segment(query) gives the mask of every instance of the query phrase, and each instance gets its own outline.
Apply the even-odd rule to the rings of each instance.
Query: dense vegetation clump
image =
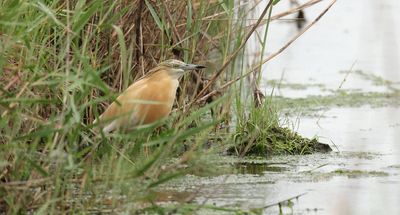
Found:
[[[256,132],[259,134],[254,138],[250,139],[245,136],[239,137],[242,141],[228,150],[232,153],[237,153],[241,155],[246,155],[265,156],[287,154],[293,155],[296,154],[309,154],[317,152],[328,152],[332,150],[329,145],[320,143],[316,138],[310,139],[303,137],[289,129],[277,126],[268,128],[267,130]],[[250,125],[248,126],[252,127],[247,129],[257,129]],[[245,131],[248,132],[255,132],[254,131]]]
[[[301,136],[297,133],[286,127],[282,126],[277,113],[277,108],[271,99],[267,99],[261,106],[250,108],[250,112],[248,113],[248,117],[242,117],[242,119],[238,121],[234,138],[234,144],[227,150],[231,153],[237,154],[241,156],[249,155],[266,156],[282,154],[308,154],[316,152],[326,152],[331,151],[331,148],[326,144],[319,143],[316,138],[310,139]]]

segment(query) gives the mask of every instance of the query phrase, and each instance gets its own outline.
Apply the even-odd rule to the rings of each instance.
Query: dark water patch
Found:
[[[238,173],[243,174],[254,174],[273,173],[279,173],[287,171],[290,167],[283,165],[276,164],[258,163],[241,163],[236,165],[236,170],[237,168]]]

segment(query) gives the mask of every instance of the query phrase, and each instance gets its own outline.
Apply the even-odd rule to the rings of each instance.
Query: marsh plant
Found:
[[[9,214],[35,212],[39,214],[71,213],[135,212],[170,213],[179,210],[195,210],[200,207],[187,204],[194,198],[188,198],[181,204],[170,206],[159,206],[158,185],[187,174],[208,175],[217,170],[206,157],[226,151],[232,138],[241,146],[268,138],[268,129],[279,127],[277,111],[272,111],[268,102],[256,109],[244,110],[244,100],[237,100],[237,93],[246,90],[243,70],[231,66],[242,59],[244,45],[260,24],[264,25],[263,18],[271,8],[271,0],[257,22],[248,26],[242,21],[254,8],[245,9],[233,1],[205,1],[201,0],[175,1],[143,0],[128,1],[80,0],[31,1],[3,0],[0,5],[0,211]],[[184,77],[171,116],[154,124],[140,126],[129,132],[116,132],[105,135],[92,123],[106,107],[130,84],[159,62],[171,58],[204,64],[209,68],[204,72],[199,72]],[[232,129],[233,117],[237,123],[237,129]]]

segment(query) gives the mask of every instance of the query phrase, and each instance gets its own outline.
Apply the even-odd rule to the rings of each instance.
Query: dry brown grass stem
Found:
[[[258,27],[258,26],[261,22],[272,4],[272,0],[270,0],[264,9],[262,13],[254,26],[247,34],[245,38],[241,44],[224,62],[220,69],[218,69],[216,73],[211,77],[209,82],[206,85],[196,96],[191,104],[197,101],[200,97],[204,95],[214,83],[217,79],[225,70],[231,62],[235,58],[245,45],[251,36]]]
[[[140,0],[139,2],[138,11],[136,14],[135,28],[136,44],[136,63],[140,63],[140,67],[142,71],[142,75],[144,76],[145,75],[144,71],[143,52],[143,39],[142,20],[142,16],[144,0]]]
[[[42,186],[46,184],[49,184],[52,178],[50,177],[45,177],[47,178],[33,179],[26,181],[18,181],[4,182],[0,184],[0,187],[11,189],[27,189],[33,187]]]
[[[283,20],[281,18],[297,12],[301,10],[305,9],[314,5],[321,2],[323,0],[311,0],[303,4],[293,8],[281,13],[271,16],[271,21],[277,20],[279,19]],[[212,38],[213,40],[217,40],[225,36],[222,34]],[[257,26],[259,27],[265,25],[267,22],[267,20],[263,19],[263,21]],[[257,24],[252,24],[245,27],[247,29],[252,28]],[[235,30],[231,32],[233,35],[237,33],[239,31]],[[229,20],[227,19],[213,19],[216,20]],[[216,14],[219,15],[223,15],[221,14]],[[249,20],[253,20],[251,19],[246,19]],[[289,19],[292,20],[294,19]]]
[[[210,97],[214,95],[245,77],[257,71],[262,65],[271,60],[280,54],[286,49],[295,41],[307,31],[321,19],[329,10],[336,2],[338,0],[332,0],[332,1],[314,20],[300,31],[290,40],[283,46],[277,51],[266,58],[256,65],[249,71],[242,75],[226,83],[219,88],[219,89],[211,91],[211,92],[196,100],[195,102],[201,102],[206,100]]]
[[[182,41],[181,37],[176,27],[170,11],[168,6],[166,4],[164,0],[161,1],[166,12],[168,19],[168,21],[172,27],[172,30],[174,34],[172,34],[173,37],[177,37],[173,39],[175,39],[175,42],[179,42]],[[187,17],[190,18],[192,17]]]
[[[288,15],[295,13],[301,10],[305,9],[314,5],[322,1],[323,0],[311,0],[301,5],[299,5],[296,7],[290,9],[286,11],[275,15],[271,17],[271,20],[276,20]],[[266,24],[266,20],[265,22],[262,24]]]
[[[8,114],[9,110],[15,108],[18,104],[17,102],[14,102],[10,103],[10,104],[7,110],[4,111],[1,115],[1,117],[5,117]],[[15,98],[17,99],[20,98],[20,97],[25,91],[29,85],[30,83],[28,82],[26,83],[25,83],[21,90],[18,93]]]

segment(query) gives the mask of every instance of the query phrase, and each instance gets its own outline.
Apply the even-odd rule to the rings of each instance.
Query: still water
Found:
[[[301,112],[291,119],[300,123],[293,128],[306,137],[318,136],[321,142],[329,143],[335,151],[329,154],[318,154],[302,156],[279,156],[259,161],[262,165],[249,164],[241,168],[238,174],[225,175],[209,178],[189,177],[181,189],[188,190],[201,187],[197,202],[225,206],[231,206],[246,209],[267,207],[263,210],[263,214],[337,214],[400,214],[400,107],[396,106],[371,107],[366,100],[366,104],[358,107],[345,106],[328,108],[316,113],[317,117],[302,116]],[[323,18],[282,54],[263,67],[263,88],[268,95],[275,86],[271,86],[270,81],[274,80],[289,84],[311,85],[303,89],[283,88],[275,91],[275,95],[292,98],[331,94],[340,88],[349,92],[389,92],[400,88],[400,0],[347,0],[337,2]],[[298,30],[292,20],[277,20],[271,24],[268,38],[267,55],[285,44]],[[330,1],[323,2],[304,11],[309,24]],[[289,6],[288,1],[282,1],[274,9],[274,13],[285,11]],[[265,207],[296,196],[288,205]],[[377,78],[390,86],[373,82]],[[354,71],[361,71],[364,75],[357,75]]]

